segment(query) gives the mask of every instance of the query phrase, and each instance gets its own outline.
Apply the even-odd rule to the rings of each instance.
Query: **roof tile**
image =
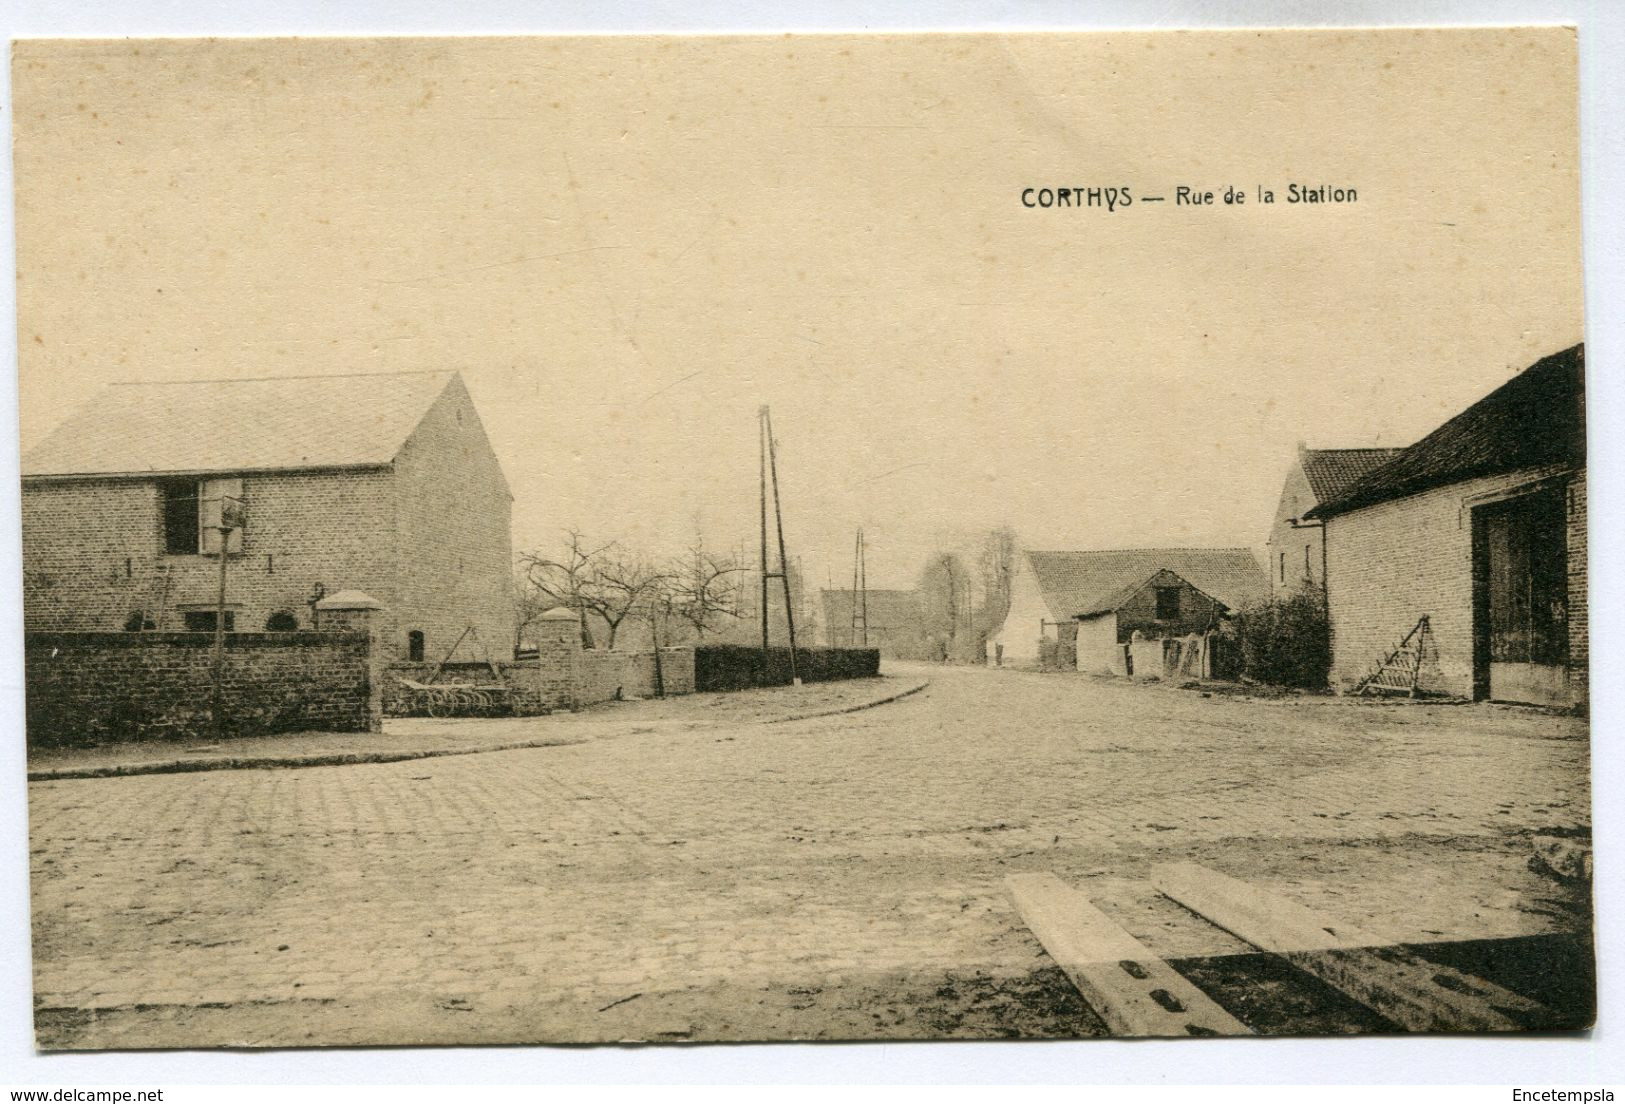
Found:
[[[21,473],[25,477],[180,472],[217,472],[387,465],[455,375],[451,370],[387,374],[114,384],[104,389],[22,457]]]
[[[1556,464],[1583,465],[1586,459],[1584,373],[1584,345],[1580,344],[1540,360],[1394,458],[1348,487],[1342,495],[1307,512],[1306,517],[1327,517],[1454,483],[1494,474]]]
[[[1246,548],[1164,548],[1097,551],[1027,551],[1044,600],[1058,621],[1106,611],[1161,570],[1168,569],[1232,609],[1239,609],[1268,594],[1267,577],[1254,552]]]

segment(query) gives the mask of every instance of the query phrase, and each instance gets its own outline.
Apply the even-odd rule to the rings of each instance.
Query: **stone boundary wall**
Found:
[[[513,693],[514,711],[520,715],[536,715],[579,708],[619,698],[644,698],[656,695],[655,661],[653,652],[633,653],[572,648],[568,640],[546,641],[534,657],[497,664],[503,682]],[[666,695],[693,694],[695,675],[694,649],[686,645],[661,649],[661,673]],[[392,663],[384,669],[383,699],[387,713],[405,707],[409,693],[401,684],[402,679],[423,682],[436,672],[437,663]],[[485,685],[492,683],[491,670],[483,663],[445,665],[438,682],[464,682]]]
[[[70,746],[153,738],[193,739],[212,737],[213,634],[180,632],[36,632],[25,633],[27,740],[30,747]],[[241,736],[293,730],[376,731],[381,723],[380,669],[370,633],[301,631],[282,633],[233,633],[225,635],[224,700],[228,735]]]

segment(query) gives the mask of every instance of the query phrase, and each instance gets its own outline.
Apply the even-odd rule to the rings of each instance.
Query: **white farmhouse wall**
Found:
[[[1077,668],[1080,672],[1100,674],[1126,674],[1123,659],[1123,649],[1117,640],[1117,617],[1115,611],[1079,621],[1077,633]]]
[[[998,655],[998,647],[1002,644],[1003,663],[1020,665],[1037,663],[1039,658],[1039,640],[1045,633],[1042,623],[1056,619],[1043,599],[1036,576],[1026,553],[1019,553],[1012,581],[1011,604],[1003,625],[990,640],[990,653]],[[1053,628],[1047,631],[1053,637]]]

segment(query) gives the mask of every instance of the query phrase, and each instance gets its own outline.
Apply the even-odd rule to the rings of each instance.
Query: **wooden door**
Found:
[[[1567,558],[1564,502],[1559,493],[1539,493],[1480,508],[1483,516],[1480,549],[1485,595],[1483,614],[1487,620],[1488,695],[1491,699],[1551,705],[1567,705]]]

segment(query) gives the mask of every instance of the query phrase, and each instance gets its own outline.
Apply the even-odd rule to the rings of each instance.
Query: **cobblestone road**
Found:
[[[1156,950],[1170,956],[1236,953],[1236,943],[1148,891],[1141,880],[1152,862],[1185,857],[1282,889],[1358,924],[1409,941],[1508,937],[1573,926],[1526,865],[1528,832],[1589,825],[1584,722],[1498,707],[1244,701],[1074,677],[945,669],[926,693],[864,713],[794,723],[625,734],[569,746],[393,764],[34,783],[30,787],[36,995],[49,1045],[537,1040],[911,1034],[906,1009],[863,1008],[829,1019],[830,994],[967,976],[1026,977],[1040,953],[1002,893],[1004,875],[1048,869],[1083,888]],[[754,1018],[750,993],[821,995]]]

